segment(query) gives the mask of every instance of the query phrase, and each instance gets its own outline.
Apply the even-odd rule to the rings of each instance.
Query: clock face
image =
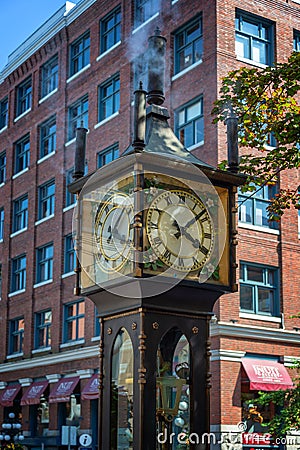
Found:
[[[113,193],[106,198],[99,206],[96,214],[94,230],[96,245],[96,260],[102,271],[110,273],[120,271],[129,258],[133,247],[133,230],[132,226],[133,220],[133,209],[132,200],[128,195],[121,193]]]
[[[157,196],[152,202],[148,210],[146,221],[146,230],[149,242],[153,251],[159,259],[169,267],[182,272],[198,271],[202,268],[212,251],[214,235],[213,234],[213,224],[207,209],[201,200],[193,193],[179,189],[175,190],[165,191]]]

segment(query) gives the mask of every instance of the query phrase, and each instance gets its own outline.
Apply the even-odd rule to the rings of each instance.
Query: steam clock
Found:
[[[209,358],[209,323],[214,304],[223,293],[236,291],[235,276],[236,263],[235,258],[236,233],[235,226],[235,195],[237,186],[243,183],[243,178],[237,174],[237,138],[230,143],[230,171],[221,171],[199,160],[186,150],[168,125],[169,114],[162,105],[164,98],[163,89],[165,40],[158,32],[149,39],[149,74],[148,93],[140,87],[135,93],[133,144],[119,158],[90,175],[83,177],[85,130],[79,129],[77,133],[77,147],[74,182],[69,186],[70,191],[79,194],[74,219],[78,262],[76,293],[90,298],[97,305],[101,326],[100,351],[99,450],[122,449],[149,450],[206,447],[202,436],[209,431],[209,395],[210,381]]]

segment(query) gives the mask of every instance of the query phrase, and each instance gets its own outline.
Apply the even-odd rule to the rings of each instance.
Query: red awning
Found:
[[[94,374],[90,379],[84,388],[81,394],[81,399],[86,400],[91,400],[98,399],[99,397],[99,374]]]
[[[21,388],[21,386],[20,384],[16,384],[14,385],[9,385],[5,388],[0,397],[0,403],[1,405],[6,407],[13,406],[13,402],[14,400]]]
[[[48,382],[46,379],[45,381],[35,382],[32,383],[27,390],[21,399],[21,405],[30,405],[39,404],[40,402],[40,398],[43,393],[47,387],[48,386]]]
[[[58,381],[55,385],[50,394],[49,399],[49,403],[64,402],[66,402],[70,400],[70,396],[79,382],[79,377],[71,377],[69,378],[63,378]]]
[[[293,383],[284,365],[272,360],[268,360],[247,358],[243,358],[242,363],[250,382],[250,390],[273,391],[288,389],[293,387]]]

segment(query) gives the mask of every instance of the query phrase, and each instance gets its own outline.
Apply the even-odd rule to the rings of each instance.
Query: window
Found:
[[[58,85],[58,57],[56,56],[42,66],[41,77],[41,96],[42,98],[48,95],[56,89],[57,89]]]
[[[4,237],[4,208],[2,208],[4,207],[0,208],[0,241],[2,241]]]
[[[89,32],[88,32],[76,40],[75,42],[71,44],[70,49],[70,77],[78,72],[83,68],[89,64],[90,60],[90,36]]]
[[[54,115],[40,126],[40,158],[42,158],[50,154],[55,152],[56,148],[56,118]]]
[[[119,111],[120,103],[120,79],[118,74],[112,78],[99,87],[99,122],[109,117],[115,113]]]
[[[100,24],[101,40],[100,44],[101,54],[108,50],[116,44],[121,41],[121,8],[119,7],[113,11],[101,20]]]
[[[135,0],[135,26],[139,26],[140,25],[149,19],[155,14],[159,12],[159,6],[160,0]]]
[[[175,74],[178,73],[196,63],[202,60],[203,47],[202,24],[202,18],[198,17],[197,19],[193,21],[183,28],[178,31],[175,35]]]
[[[9,354],[16,354],[23,353],[23,349],[24,327],[24,319],[25,318],[21,317],[9,321]]]
[[[13,261],[12,262],[11,281],[11,292],[15,292],[17,291],[24,290],[26,287],[26,255],[21,255],[11,260]]]
[[[252,225],[274,229],[278,229],[278,223],[273,221],[268,221],[268,212],[267,208],[270,204],[270,200],[274,197],[277,191],[276,185],[267,185],[262,187],[258,187],[256,191],[249,191],[245,193],[239,193],[238,204],[239,202],[238,212],[239,210],[239,222]]]
[[[278,307],[278,270],[274,268],[266,267],[262,265],[256,265],[248,263],[241,263],[240,286],[240,307],[242,311],[258,314],[266,314],[275,316],[279,314]]]
[[[67,207],[75,204],[76,202],[76,195],[69,192],[68,187],[68,185],[74,181],[73,179],[74,167],[66,172],[66,193],[65,206]]]
[[[99,168],[105,165],[118,158],[119,156],[119,151],[118,144],[114,144],[114,145],[110,147],[99,153],[98,154],[97,167]]]
[[[70,140],[76,137],[76,129],[82,126],[88,129],[88,97],[84,96],[75,103],[69,107],[69,116],[68,139]]]
[[[38,219],[40,220],[44,218],[52,216],[54,214],[55,202],[55,182],[56,181],[52,180],[39,187],[39,202]]]
[[[70,234],[66,236],[65,235],[64,255],[64,273],[66,273],[73,272],[75,268],[76,258],[74,247],[73,236],[74,235]]]
[[[46,245],[37,249],[37,265],[36,282],[39,283],[43,283],[41,282],[52,280],[53,274],[53,245],[54,244],[50,243]]]
[[[13,230],[12,228],[13,233],[23,230],[27,228],[28,220],[28,196],[26,195],[18,199],[13,202]]]
[[[195,101],[191,102],[183,107],[175,111],[175,129],[177,137],[178,137],[183,145],[188,148],[193,146],[197,144],[202,144],[204,141],[204,130],[203,107],[203,102],[202,98]]]
[[[2,299],[2,264],[0,264],[0,299]]]
[[[0,130],[2,129],[8,125],[8,99],[6,98],[0,101]]]
[[[30,157],[30,139],[29,135],[27,135],[15,143],[15,174],[16,174],[24,170],[29,167]]]
[[[0,154],[0,184],[4,183],[6,179],[6,153],[5,151]]]
[[[35,349],[50,347],[51,345],[51,331],[52,317],[52,313],[51,309],[46,311],[35,313]]]
[[[242,58],[265,65],[272,65],[274,56],[273,43],[273,25],[270,23],[256,16],[248,15],[239,12],[236,17],[235,26],[236,31],[235,40],[236,54],[238,58]]]
[[[70,342],[78,340],[84,338],[84,315],[85,309],[83,300],[77,302],[66,304],[64,307],[64,342]]]
[[[294,30],[293,41],[293,50],[299,52],[300,50],[300,32]]]
[[[17,117],[27,111],[30,110],[32,101],[32,84],[31,77],[27,79],[17,87],[16,106],[16,117]]]
[[[94,312],[95,322],[94,333],[95,338],[96,336],[100,336],[100,325],[99,314],[96,306],[95,305]]]

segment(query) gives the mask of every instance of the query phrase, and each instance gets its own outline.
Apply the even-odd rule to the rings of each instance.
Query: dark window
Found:
[[[76,302],[67,304],[64,307],[64,343],[78,340],[84,337],[84,315],[85,309],[84,300]]]
[[[160,10],[159,9],[160,0],[135,0],[135,26],[139,26],[140,25],[149,19]]]
[[[273,34],[273,25],[270,23],[259,17],[245,14],[240,12],[236,15],[235,28],[236,29],[235,40],[236,54],[238,58],[242,58],[256,62],[265,65],[272,65],[274,58],[274,54],[273,43],[274,39]]]
[[[2,129],[8,125],[8,99],[6,98],[0,101],[0,130]]]
[[[11,292],[14,292],[19,291],[25,289],[26,285],[26,255],[22,255],[12,259],[11,286]]]
[[[41,83],[41,97],[45,97],[46,96],[55,90],[58,86],[58,57],[56,56],[42,66]]]
[[[120,103],[120,82],[119,73],[112,78],[100,86],[99,87],[99,122],[109,117],[115,113],[119,111]]]
[[[0,264],[0,300],[2,297],[2,264]]]
[[[5,151],[0,154],[0,184],[4,183],[6,179],[6,153]]]
[[[194,20],[186,26],[178,31],[175,35],[175,74],[194,64],[202,59],[203,47],[202,24],[202,19],[203,18],[199,17],[195,20]]]
[[[100,327],[99,314],[97,308],[97,307],[94,308],[95,322],[95,329],[94,336],[100,336]]]
[[[40,220],[44,218],[48,217],[54,214],[55,202],[55,182],[56,181],[52,180],[39,187],[39,202],[38,219]]]
[[[51,346],[51,331],[52,317],[52,313],[51,309],[46,311],[35,313],[35,349],[49,347]]]
[[[37,249],[37,267],[36,282],[39,283],[50,280],[52,280],[53,276],[53,244],[51,243]]]
[[[56,118],[54,115],[40,126],[40,158],[44,157],[49,154],[55,152],[56,148]]]
[[[99,168],[105,165],[118,158],[119,156],[119,151],[118,144],[116,144],[106,149],[99,153],[98,154],[97,163],[97,167]]]
[[[64,255],[64,273],[66,273],[73,272],[75,268],[75,261],[76,263],[75,252],[74,247],[73,236],[74,235],[70,234],[66,236],[65,235]]]
[[[71,169],[66,172],[66,194],[66,198],[65,205],[67,207],[72,205],[76,203],[76,195],[69,192],[68,187],[68,185],[74,181],[73,178],[74,168]]]
[[[119,7],[103,18],[100,23],[101,41],[101,53],[103,53],[119,42],[120,42],[121,38],[121,8]]]
[[[82,127],[88,128],[88,97],[84,96],[69,107],[69,113],[68,140],[75,138],[76,134],[76,128],[84,126]]]
[[[32,85],[31,76],[17,87],[17,96],[16,111],[16,115],[17,117],[31,108],[32,98]]]
[[[276,195],[277,189],[277,185],[267,185],[262,187],[257,187],[256,191],[251,191],[244,193],[239,193],[238,201],[239,205],[238,209],[239,213],[239,222],[274,229],[278,229],[278,223],[274,221],[268,221],[268,211],[267,209],[270,203],[270,200]]]
[[[76,40],[75,42],[71,44],[70,49],[70,77],[78,72],[83,68],[89,64],[90,60],[90,36],[89,32],[88,32]]]
[[[300,32],[294,30],[293,41],[293,50],[299,52],[300,50]]]
[[[26,195],[18,199],[13,202],[13,233],[27,228],[28,220],[28,196]]]
[[[176,134],[180,140],[183,145],[188,148],[193,146],[197,144],[202,144],[204,141],[204,129],[203,106],[203,101],[201,97],[200,99],[194,100],[186,105],[175,111]]]
[[[278,270],[274,268],[266,267],[262,265],[258,265],[247,263],[241,263],[240,284],[240,307],[242,311],[258,314],[266,314],[275,316],[279,314],[278,301]]]
[[[2,241],[4,237],[4,209],[2,206],[0,209],[0,241]]]
[[[29,167],[30,157],[30,136],[28,135],[23,138],[17,142],[15,144],[15,174],[16,174],[24,170]]]
[[[24,329],[24,317],[18,318],[9,321],[9,354],[20,353],[24,352],[23,351],[23,347]]]

